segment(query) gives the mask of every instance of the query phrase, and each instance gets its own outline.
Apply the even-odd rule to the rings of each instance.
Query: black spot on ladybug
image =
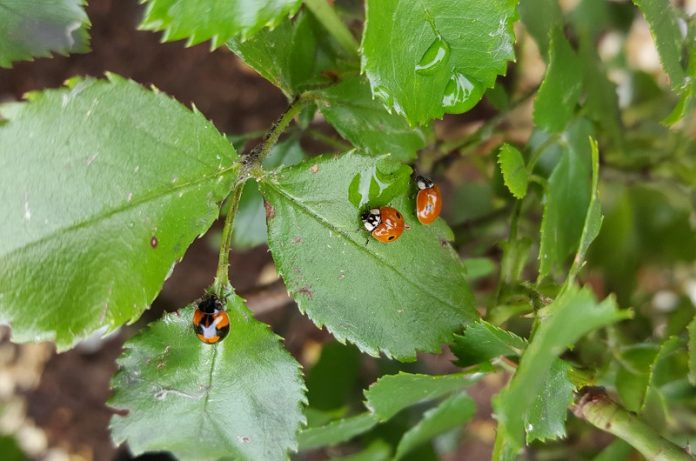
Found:
[[[395,239],[395,236],[392,235],[388,237],[388,241],[389,239],[390,241]]]
[[[158,245],[158,240],[156,236],[152,236],[150,240],[150,245],[153,249],[157,247]]]
[[[396,215],[398,219],[402,219],[402,214],[401,216],[400,212],[397,211]]]

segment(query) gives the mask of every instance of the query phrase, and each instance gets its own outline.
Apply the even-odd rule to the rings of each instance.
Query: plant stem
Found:
[[[597,387],[587,387],[582,389],[573,409],[574,414],[578,417],[587,421],[599,429],[610,433],[622,439],[631,445],[650,461],[692,461],[696,459],[685,452],[682,448],[663,438],[649,426],[637,417],[610,399],[605,389]]]
[[[215,294],[222,299],[225,289],[229,282],[229,257],[233,230],[234,220],[238,207],[245,180],[240,180],[236,184],[231,197],[231,205],[227,213],[223,227],[220,251],[216,276],[213,287]]]
[[[307,7],[316,17],[324,27],[336,40],[349,55],[357,57],[359,45],[357,41],[345,24],[341,21],[333,7],[328,4],[326,0],[305,0],[304,3]]]
[[[260,164],[268,155],[280,136],[285,130],[294,117],[299,113],[309,99],[303,95],[294,99],[286,110],[263,136],[263,141],[250,152],[242,158],[243,169],[239,177],[245,179],[253,167]]]

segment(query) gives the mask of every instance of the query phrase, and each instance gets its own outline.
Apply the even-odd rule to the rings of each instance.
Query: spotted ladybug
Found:
[[[199,302],[193,316],[193,328],[198,338],[203,342],[207,344],[214,344],[223,340],[229,332],[230,326],[230,322],[228,314],[224,310],[223,304],[218,297],[212,294],[208,294]]]
[[[435,185],[430,179],[422,176],[417,176],[415,180],[419,190],[416,199],[416,207],[417,217],[420,223],[425,224],[430,224],[440,215],[442,207],[442,197],[439,186]]]
[[[365,229],[377,240],[384,243],[389,243],[394,241],[400,237],[403,232],[405,227],[404,218],[398,210],[390,207],[382,207],[378,209],[371,209],[362,214],[361,216]]]

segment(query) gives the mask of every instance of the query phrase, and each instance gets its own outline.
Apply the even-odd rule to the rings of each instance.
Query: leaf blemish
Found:
[[[247,444],[251,442],[251,437],[247,436],[239,436],[238,438],[241,443]]]
[[[313,298],[313,291],[308,287],[306,286],[299,289],[298,292],[299,293],[306,295],[309,299]]]
[[[311,173],[317,173],[319,170],[319,165],[317,164],[313,164],[309,169]]]
[[[273,206],[267,201],[264,200],[264,205],[266,218],[267,222],[275,217],[275,210]]]
[[[156,236],[152,236],[150,240],[150,245],[153,249],[157,247],[158,243],[158,240]]]
[[[302,242],[304,240],[299,236],[295,236],[292,240],[293,243],[297,244]]]

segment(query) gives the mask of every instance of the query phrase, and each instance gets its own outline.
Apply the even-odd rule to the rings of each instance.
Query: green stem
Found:
[[[587,387],[582,389],[573,409],[574,414],[578,417],[585,420],[599,429],[610,433],[622,439],[631,445],[643,455],[649,461],[692,461],[696,459],[685,452],[682,448],[663,438],[649,426],[633,414],[629,412],[611,400],[603,388]]]
[[[324,27],[336,40],[349,55],[357,56],[359,45],[357,41],[345,24],[341,21],[333,7],[328,4],[326,0],[304,0],[304,3],[307,7],[316,17]]]
[[[229,283],[229,257],[233,231],[234,219],[236,215],[244,183],[244,180],[240,180],[236,184],[231,196],[230,207],[227,213],[224,224],[222,234],[220,251],[215,281],[213,287],[215,294],[222,299],[224,296],[224,291]]]

